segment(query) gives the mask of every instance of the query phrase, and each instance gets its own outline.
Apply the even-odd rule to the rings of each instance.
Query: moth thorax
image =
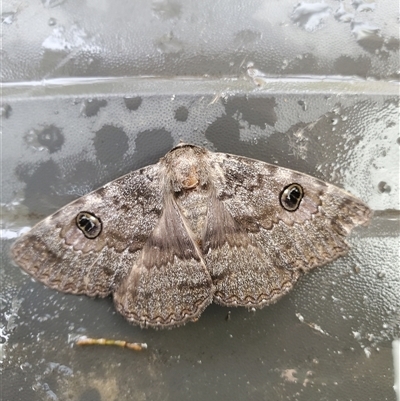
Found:
[[[173,150],[167,154],[164,160],[170,179],[171,185],[174,192],[190,191],[199,187],[204,187],[208,180],[208,171],[204,150],[190,146],[182,146]]]
[[[182,172],[180,179],[180,183],[182,187],[182,189],[190,189],[194,188],[198,185],[199,181],[199,176],[197,172],[197,170],[195,166],[190,166],[190,168],[186,171]]]
[[[200,185],[202,185],[204,180],[203,175],[201,169],[201,165],[196,161],[198,160],[178,160],[174,167],[172,171],[172,184],[175,191],[190,190],[195,188]]]

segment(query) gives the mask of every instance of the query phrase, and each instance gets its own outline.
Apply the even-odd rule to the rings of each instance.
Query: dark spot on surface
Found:
[[[384,44],[384,38],[375,32],[374,34],[371,34],[364,38],[357,40],[357,43],[365,50],[375,55],[378,50],[381,50]]]
[[[400,46],[400,40],[397,38],[393,36],[386,40],[385,40],[384,44],[385,48],[389,51],[398,51],[398,50]]]
[[[240,130],[239,122],[231,116],[224,116],[216,119],[213,123],[209,125],[205,132],[205,136],[208,140],[214,144],[216,148],[228,153],[237,153],[240,148],[238,144],[240,141]]]
[[[391,187],[384,181],[382,181],[378,183],[378,189],[380,193],[390,193],[391,191]]]
[[[7,104],[3,104],[1,107],[1,116],[7,119],[8,118],[10,117],[12,110],[11,106]]]
[[[69,173],[62,184],[65,189],[65,192],[74,193],[78,196],[85,194],[91,191],[97,187],[102,184],[102,182],[98,183],[97,181],[99,178],[101,170],[98,164],[87,160],[75,161],[74,157],[71,161],[71,159],[64,160],[63,162],[65,166],[69,166],[68,169]]]
[[[275,110],[277,105],[274,97],[268,98],[262,98],[258,97],[250,98],[242,96],[236,96],[228,99],[225,106],[226,112],[228,115],[232,116],[236,113],[238,113],[240,117],[248,122],[249,124],[258,126],[265,129],[265,125],[274,126],[277,121],[277,116]]]
[[[99,236],[102,230],[102,223],[100,219],[92,213],[83,211],[79,213],[76,217],[76,225],[88,239],[93,239]]]
[[[334,64],[334,73],[346,76],[353,75],[364,77],[368,76],[371,68],[371,59],[364,56],[360,56],[356,59],[346,55],[338,57]]]
[[[240,124],[238,120],[230,116],[223,116],[216,119],[213,123],[209,125],[205,133],[207,140],[214,144],[216,149],[227,153],[238,154],[260,160],[265,160],[266,155],[281,162],[281,164],[287,163],[287,151],[282,152],[282,161],[278,159],[275,150],[282,146],[282,138],[281,134],[273,135],[267,138],[260,138],[257,145],[249,141],[240,141]]]
[[[58,166],[53,160],[49,160],[38,164],[29,164],[17,166],[16,173],[20,180],[26,183],[24,193],[24,205],[33,213],[43,216],[48,215],[52,210],[55,211],[74,198],[66,199],[58,194],[62,191],[60,179],[61,174]]]
[[[158,162],[160,158],[164,156],[173,146],[173,139],[170,132],[163,129],[157,129],[155,130],[147,130],[139,133],[135,141],[136,146],[135,159],[133,165],[133,169]]]
[[[64,137],[59,128],[53,125],[51,125],[36,133],[38,143],[48,149],[50,153],[56,152],[61,149],[64,142]]]
[[[313,163],[319,152],[311,152],[307,153],[307,162],[293,154],[288,141],[283,139],[287,133],[276,132],[268,136],[258,138],[257,142],[240,140],[240,122],[232,116],[224,116],[216,118],[208,127],[205,132],[205,136],[209,142],[211,142],[218,151],[240,155],[258,160],[276,164],[280,166],[307,172],[309,165]],[[290,132],[295,132],[299,129],[303,129],[306,124],[297,125],[292,127]],[[318,141],[310,141],[313,146],[321,146]]]
[[[88,117],[96,116],[101,107],[105,107],[107,105],[107,101],[103,99],[104,100],[92,99],[88,99],[83,102],[82,114],[86,115]]]
[[[114,163],[119,160],[123,158],[129,147],[128,137],[125,132],[121,129],[110,125],[104,125],[96,134],[94,140],[94,144],[96,152],[97,158],[103,163]]]
[[[123,98],[126,107],[131,111],[136,111],[140,106],[142,102],[142,98],[140,97],[124,97],[124,100]]]
[[[297,103],[301,106],[303,111],[306,111],[307,109],[307,105],[305,101],[301,100],[300,99]]]
[[[299,206],[304,195],[303,188],[298,184],[294,183],[289,185],[284,188],[280,195],[280,202],[282,206],[288,211],[293,212],[297,210]]]
[[[322,69],[321,64],[318,58],[312,53],[302,53],[300,57],[296,57],[290,61],[288,66],[285,69],[285,74],[296,74],[296,75],[313,73],[314,74],[323,74],[324,70]]]
[[[175,112],[175,118],[177,121],[184,122],[186,121],[188,117],[188,113],[189,113],[187,108],[183,106],[180,106]]]

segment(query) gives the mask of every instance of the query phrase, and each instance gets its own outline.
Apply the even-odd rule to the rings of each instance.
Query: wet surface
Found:
[[[398,10],[390,9],[389,3],[346,2],[275,2],[243,4],[240,14],[223,3],[206,2],[199,10],[186,3],[163,1],[136,4],[102,3],[104,9],[71,1],[42,1],[40,14],[33,6],[18,8],[6,3],[2,14],[5,58],[2,69],[3,91],[2,221],[1,306],[2,397],[6,400],[205,400],[319,400],[324,399],[395,400],[393,340],[400,337],[400,273],[398,267],[400,225],[399,202],[399,140],[398,47]],[[357,229],[349,240],[352,248],[348,255],[305,276],[290,294],[276,304],[255,312],[210,305],[197,322],[168,331],[143,330],[131,325],[115,312],[111,299],[95,299],[58,293],[31,279],[9,260],[8,253],[14,238],[67,203],[132,170],[154,163],[181,140],[213,150],[243,155],[304,172],[337,185],[359,197],[376,212],[369,227]],[[148,350],[140,352],[111,347],[78,347],[72,344],[78,335],[148,343]],[[29,50],[19,37],[30,36]],[[114,27],[120,28],[117,41]]]
[[[209,399],[257,399],[264,394],[274,394],[273,399],[288,397],[307,400],[333,397],[351,392],[355,400],[376,399],[375,394],[393,400],[391,342],[399,333],[399,274],[396,261],[399,242],[398,212],[384,213],[385,209],[397,207],[398,187],[394,179],[399,148],[395,110],[384,105],[397,97],[389,95],[383,97],[344,95],[336,96],[334,101],[319,95],[274,96],[275,130],[267,124],[261,130],[258,116],[252,121],[252,102],[242,102],[233,95],[229,105],[235,104],[235,112],[222,101],[211,105],[196,97],[176,96],[175,101],[209,123],[204,133],[193,131],[184,135],[173,125],[184,123],[175,119],[176,108],[169,106],[170,98],[158,97],[157,108],[171,111],[150,118],[146,109],[139,108],[129,119],[122,118],[128,111],[120,97],[110,97],[103,112],[109,120],[118,119],[120,129],[88,129],[85,117],[78,113],[82,127],[78,132],[63,123],[62,116],[53,112],[56,107],[72,114],[78,106],[69,101],[61,106],[45,99],[34,99],[45,111],[42,115],[58,115],[57,126],[62,126],[67,140],[58,153],[22,146],[29,121],[36,127],[43,121],[26,113],[33,99],[12,102],[13,114],[5,123],[5,133],[12,132],[19,126],[21,137],[6,135],[4,146],[20,146],[10,159],[5,195],[7,211],[3,225],[4,233],[17,232],[79,196],[135,168],[153,163],[181,140],[207,146],[214,150],[240,154],[291,167],[342,186],[359,196],[375,210],[381,210],[368,228],[359,228],[351,238],[352,250],[348,256],[315,271],[301,280],[294,291],[276,304],[256,312],[212,306],[205,311],[199,321],[177,329],[163,331],[143,330],[130,325],[115,312],[111,299],[94,300],[84,297],[64,295],[33,281],[9,261],[4,259],[3,361],[4,371],[5,396],[15,400],[36,399],[85,400],[96,399],[125,400],[145,396],[154,399],[204,399],[205,393]],[[119,339],[148,343],[149,349],[140,353],[108,347],[76,347],[71,339],[79,335]],[[382,116],[367,121],[363,132],[350,131],[350,127],[370,114]],[[285,121],[289,108],[301,113],[303,122]],[[27,127],[20,127],[19,112],[24,114]],[[5,241],[3,254],[7,255],[11,241]],[[137,124],[146,117],[148,130]],[[386,165],[386,170],[377,170],[377,165]],[[20,205],[15,194],[21,195],[23,200]],[[375,135],[383,121],[385,128]],[[384,157],[377,149],[387,149]],[[187,120],[192,127],[197,123]]]

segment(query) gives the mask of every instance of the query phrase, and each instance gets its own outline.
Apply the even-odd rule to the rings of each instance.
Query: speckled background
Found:
[[[399,201],[399,10],[396,2],[338,1],[313,2],[277,1],[136,1],[88,0],[84,3],[72,0],[2,1],[3,66],[2,141],[2,213],[1,312],[2,400],[61,400],[97,401],[138,400],[395,400],[392,341],[400,336]],[[129,324],[113,310],[112,299],[94,299],[57,293],[32,280],[10,261],[7,254],[12,241],[33,224],[74,199],[132,170],[155,162],[180,140],[205,146],[212,150],[239,154],[302,171],[342,187],[363,199],[376,213],[369,227],[357,229],[349,240],[353,247],[349,255],[304,277],[292,293],[274,305],[256,312],[209,306],[198,322],[168,331],[143,330]],[[110,347],[76,347],[72,340],[79,335],[147,342],[149,349],[141,353]]]

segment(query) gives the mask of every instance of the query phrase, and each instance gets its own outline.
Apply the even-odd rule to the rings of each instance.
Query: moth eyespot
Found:
[[[303,188],[298,183],[293,183],[284,188],[280,195],[280,202],[283,208],[288,211],[293,212],[297,210],[303,198],[304,194]]]
[[[99,236],[102,230],[102,223],[100,219],[93,214],[88,212],[83,212],[78,213],[76,217],[76,224],[78,228],[82,231],[86,238],[93,239]]]

